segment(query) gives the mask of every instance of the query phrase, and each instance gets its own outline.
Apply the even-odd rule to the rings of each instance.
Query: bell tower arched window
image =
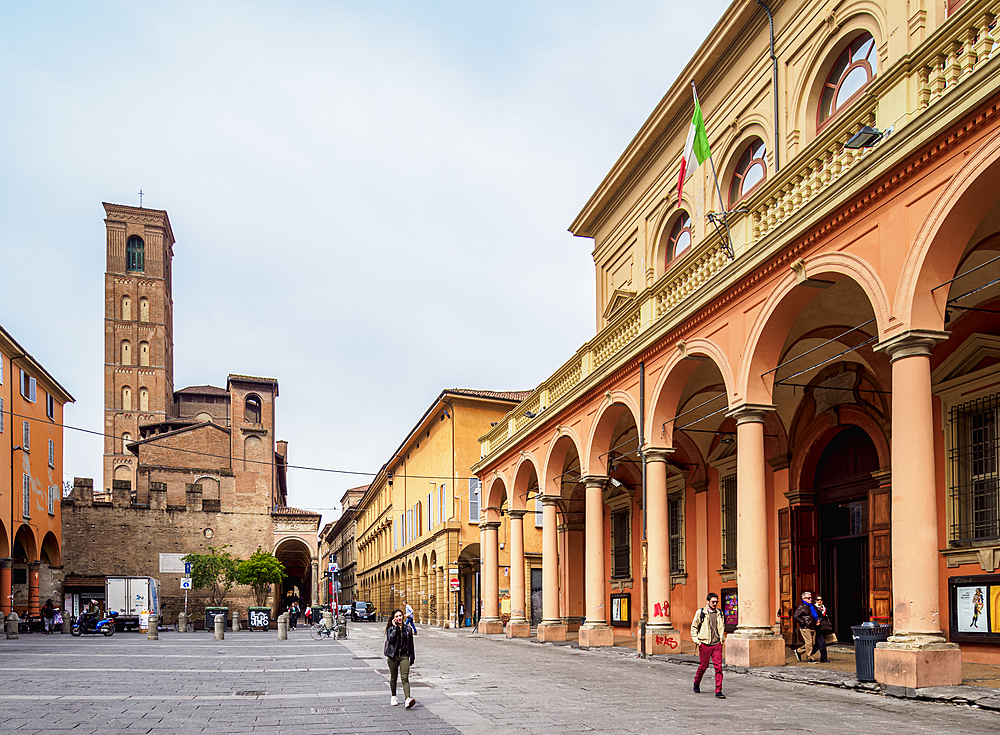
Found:
[[[144,241],[139,237],[134,235],[129,237],[126,243],[126,270],[130,272],[136,271],[139,272],[144,271]]]
[[[129,321],[132,319],[131,312],[131,300],[130,296],[123,296],[121,302],[121,319],[124,321]]]
[[[149,322],[149,300],[145,298],[141,298],[139,302],[139,318],[141,322]]]
[[[739,158],[730,183],[729,194],[729,205],[732,206],[738,201],[746,196],[761,183],[766,179],[767,172],[766,165],[766,148],[761,138],[753,138],[745,148]]]
[[[127,339],[121,342],[121,365],[132,365],[131,344]]]
[[[149,358],[149,343],[145,341],[141,341],[139,344],[139,366],[149,366],[150,363]]]
[[[251,395],[245,399],[245,422],[257,424],[261,423],[261,416],[262,412],[260,399],[257,396]]]
[[[140,388],[139,395],[139,411],[149,411],[149,393],[147,388],[143,387],[144,388]]]
[[[877,54],[873,37],[870,33],[865,32],[857,36],[842,53],[832,67],[821,93],[818,114],[818,124],[821,125],[853,100],[855,96],[875,78],[877,70]]]

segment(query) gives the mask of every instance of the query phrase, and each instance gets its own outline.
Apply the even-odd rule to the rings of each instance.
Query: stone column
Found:
[[[499,615],[499,574],[498,551],[498,531],[500,523],[496,521],[484,521],[480,526],[483,543],[481,547],[482,551],[482,579],[483,611],[479,624],[478,633],[495,634],[503,633],[503,625]]]
[[[654,448],[643,451],[647,466],[646,516],[647,530],[648,607],[649,622],[646,629],[645,649],[647,654],[673,653],[679,651],[680,635],[671,622],[671,591],[667,489],[667,459],[674,450],[669,448]]]
[[[509,510],[510,520],[510,589],[511,611],[510,620],[507,625],[507,637],[530,637],[530,623],[526,620],[525,609],[525,586],[526,588],[524,553],[523,522],[526,510]]]
[[[605,554],[604,541],[604,506],[603,493],[608,480],[607,476],[589,476],[584,478],[586,490],[586,621],[579,631],[579,643],[580,647],[614,646],[614,634],[607,622]]]
[[[958,645],[946,641],[940,625],[938,534],[935,472],[934,425],[931,383],[930,356],[934,345],[948,337],[947,333],[927,330],[912,330],[880,342],[875,349],[889,354],[892,371],[892,425],[891,448],[892,489],[891,512],[892,584],[894,633],[886,643],[878,643],[875,653],[875,677],[880,684],[908,689],[961,684],[961,652]]]
[[[39,587],[39,576],[41,561],[31,561],[28,565],[29,601],[29,610],[32,615],[36,616],[40,614]]]
[[[320,599],[319,584],[320,580],[319,575],[319,557],[311,557],[311,574],[312,578],[311,583],[312,590],[311,603],[313,605],[321,604]]]
[[[5,618],[10,615],[12,608],[12,572],[13,558],[4,558],[0,560],[0,610]]]
[[[543,574],[543,619],[537,628],[537,640],[542,641],[566,641],[567,626],[560,620],[559,605],[557,504],[560,497],[553,495],[545,495],[540,497],[543,505],[543,556],[542,560]]]
[[[745,404],[730,411],[727,415],[735,418],[737,425],[737,579],[739,599],[739,622],[736,632],[726,640],[725,650],[727,663],[739,666],[756,667],[785,665],[784,639],[773,633],[769,588],[770,579],[766,502],[764,437],[764,421],[767,413],[774,410],[774,406]]]

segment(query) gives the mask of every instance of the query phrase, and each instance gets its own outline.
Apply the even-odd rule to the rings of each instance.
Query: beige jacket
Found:
[[[695,615],[691,625],[691,636],[693,641],[698,644],[708,645],[711,640],[711,634],[709,616],[712,611],[707,606],[698,610]],[[720,642],[725,641],[725,627],[723,615],[721,609],[716,609],[719,631]]]

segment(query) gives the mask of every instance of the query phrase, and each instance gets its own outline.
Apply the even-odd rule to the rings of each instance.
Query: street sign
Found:
[[[458,567],[450,567],[449,570],[449,576],[453,577],[457,577],[459,572]]]
[[[450,588],[452,591],[456,591],[460,589],[460,583],[458,578],[451,578],[450,583]]]
[[[339,571],[339,569],[338,564],[334,562],[330,562],[329,567],[329,571],[335,573]]]
[[[183,577],[180,581],[180,588],[185,590],[192,589],[192,579],[189,577]]]
[[[185,562],[185,572],[184,572],[186,576],[190,576],[192,569],[192,563],[190,562]]]

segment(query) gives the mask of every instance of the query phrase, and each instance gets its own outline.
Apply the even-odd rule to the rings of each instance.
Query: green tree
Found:
[[[212,606],[221,606],[226,596],[234,584],[238,583],[238,569],[240,562],[227,549],[231,546],[228,544],[218,548],[209,546],[207,554],[188,554],[183,557],[183,561],[191,563],[191,572],[192,586],[197,589],[209,589]]]
[[[271,552],[264,551],[259,547],[250,558],[239,563],[238,567],[237,580],[239,584],[247,585],[251,587],[256,607],[260,607],[265,605],[270,586],[281,582],[286,576],[283,565]]]

